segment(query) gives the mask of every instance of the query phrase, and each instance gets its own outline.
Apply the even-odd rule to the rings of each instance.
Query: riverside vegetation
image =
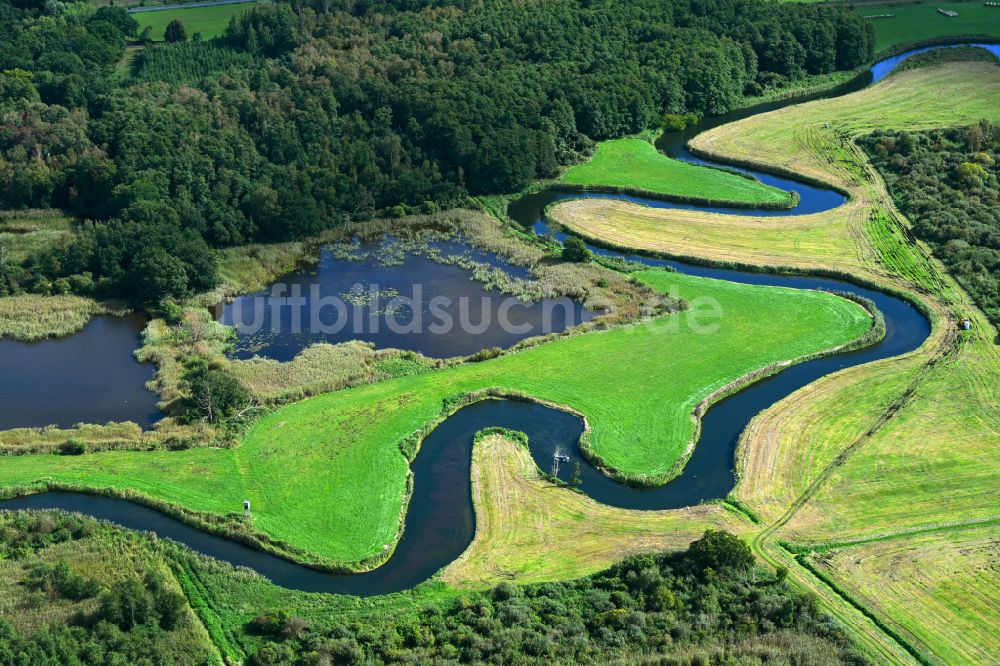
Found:
[[[741,532],[746,528],[732,513],[705,506],[665,511],[628,510],[606,506],[569,487],[556,487],[534,463],[522,433],[487,430],[475,437],[471,470],[477,526],[473,541],[461,556],[442,570],[441,580],[460,588],[481,588],[505,582],[521,584],[579,578],[605,568],[626,555],[683,548],[698,537],[706,527]]]
[[[348,565],[390,553],[384,547],[395,542],[407,492],[407,458],[415,455],[420,432],[443,413],[456,396],[489,389],[503,393],[526,394],[586,413],[592,429],[584,446],[592,458],[620,478],[658,484],[675,475],[690,453],[697,424],[692,415],[697,405],[737,379],[762,368],[850,343],[872,328],[872,319],[861,306],[832,294],[734,284],[649,269],[632,275],[653,290],[690,300],[710,298],[726,316],[708,321],[718,325],[703,332],[697,323],[703,305],[628,326],[568,336],[479,363],[467,363],[316,396],[284,407],[257,420],[237,447],[231,449],[199,448],[183,451],[109,452],[96,455],[51,457],[35,456],[0,459],[0,483],[9,487],[36,487],[52,484],[133,493],[206,515],[207,523],[217,522],[248,497],[258,509],[252,531],[268,535],[270,546],[312,562]],[[670,347],[691,350],[684,354],[663,354]],[[322,464],[335,451],[337,466]],[[634,379],[626,384],[618,380],[622,371]],[[333,542],[326,536],[332,528],[340,536]],[[612,368],[604,361],[619,358]]]
[[[160,547],[146,538],[114,530],[91,519],[54,513],[0,514],[0,568],[3,582],[0,588],[0,659],[4,664],[141,664],[175,664],[220,663],[221,657],[195,613],[191,609]]]
[[[773,208],[791,207],[796,201],[790,194],[745,177],[719,169],[713,169],[671,159],[662,154],[648,141],[641,139],[619,139],[599,143],[593,156],[589,161],[569,168],[558,181],[560,186],[578,186],[585,190],[608,191],[621,191],[680,200],[709,202],[718,205],[732,205],[750,207]]]
[[[896,204],[914,222],[914,231],[922,239],[934,245],[936,253],[995,325],[1000,326],[1000,184],[996,159],[1000,156],[1000,127],[984,121],[968,127],[911,134],[905,131],[875,132],[859,142],[883,175]]]

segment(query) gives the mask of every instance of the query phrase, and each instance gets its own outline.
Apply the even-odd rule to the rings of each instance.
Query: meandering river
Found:
[[[542,469],[549,469],[556,448],[570,455],[560,474],[568,478],[576,462],[580,462],[581,490],[598,501],[614,506],[646,510],[677,508],[727,496],[734,486],[734,456],[737,439],[751,417],[803,386],[841,369],[903,354],[918,348],[930,334],[930,323],[913,305],[895,296],[838,280],[801,276],[778,276],[696,266],[591,247],[595,253],[623,257],[652,266],[664,266],[688,274],[751,284],[851,292],[872,300],[885,316],[886,338],[872,347],[806,362],[787,369],[713,405],[703,418],[700,439],[681,475],[661,488],[632,488],[616,483],[585,462],[577,446],[584,424],[572,414],[531,402],[489,399],[462,408],[430,432],[413,464],[414,488],[401,541],[389,562],[368,573],[339,575],[323,573],[191,527],[154,510],[127,501],[74,493],[51,492],[0,502],[2,509],[57,508],[80,512],[176,540],[210,556],[257,571],[279,585],[299,590],[368,596],[408,589],[422,582],[460,555],[474,538],[475,526],[470,477],[471,451],[474,433],[491,426],[502,426],[528,433],[532,456]],[[876,64],[868,73],[832,91],[805,98],[778,101],[704,120],[682,132],[666,134],[656,143],[663,151],[679,159],[708,164],[687,152],[686,141],[699,132],[734,120],[818,97],[834,96],[857,90],[881,79],[909,55],[930,49],[922,47]],[[753,214],[781,215],[817,212],[843,204],[841,193],[756,171],[744,170],[768,184],[800,193],[800,205],[789,211],[758,211]],[[509,207],[510,217],[542,234],[549,231],[542,211],[550,201],[582,195],[547,191],[520,199]],[[677,204],[620,195],[590,194],[584,196],[627,198],[646,205],[694,208],[724,212],[747,212]],[[983,45],[999,55],[999,46]]]

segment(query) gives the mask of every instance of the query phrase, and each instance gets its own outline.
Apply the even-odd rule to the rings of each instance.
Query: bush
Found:
[[[286,624],[291,618],[291,613],[287,610],[281,609],[266,612],[253,618],[248,624],[248,629],[250,633],[258,635],[273,636],[277,636],[281,634]]]
[[[97,614],[97,618],[115,625],[124,631],[129,631],[141,625],[153,625],[165,630],[173,629],[179,624],[184,616],[187,603],[184,596],[167,587],[164,577],[159,572],[151,571],[142,579],[134,576],[114,584],[110,590],[102,597]]]
[[[82,441],[75,439],[69,439],[58,446],[60,455],[81,455],[87,452],[87,445]]]
[[[131,578],[115,583],[111,590],[102,597],[98,613],[98,617],[103,620],[115,625],[124,631],[129,631],[137,626],[149,623],[156,618],[153,597],[138,578]]]
[[[234,415],[241,408],[251,403],[249,393],[236,379],[222,369],[210,367],[201,357],[187,360],[184,378],[184,384],[188,394],[186,416],[189,420],[204,419],[210,423],[214,423]]]
[[[38,564],[30,570],[27,584],[30,588],[49,591],[52,595],[72,600],[80,600],[93,597],[100,593],[101,589],[100,584],[94,579],[85,577],[73,572],[65,561],[61,560],[56,565]]]
[[[585,262],[590,260],[592,255],[591,251],[587,248],[583,240],[574,236],[569,236],[564,242],[561,256],[564,261],[577,262]]]
[[[754,565],[754,558],[749,546],[738,537],[725,531],[707,530],[702,539],[693,542],[689,548],[688,553],[694,565],[702,570],[711,569],[717,571],[736,571],[748,569]]]
[[[187,40],[186,30],[183,23],[180,19],[173,19],[167,26],[165,30],[164,37],[166,41],[172,43],[183,42]]]

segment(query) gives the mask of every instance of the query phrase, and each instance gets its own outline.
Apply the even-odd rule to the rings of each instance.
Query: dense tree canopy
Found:
[[[1000,156],[1000,126],[982,121],[968,128],[937,130],[921,133],[895,132],[877,132],[862,139],[861,143],[884,176],[897,206],[913,221],[915,234],[933,245],[936,253],[977,302],[994,324],[1000,327],[1000,167],[996,164]]]
[[[126,78],[113,73],[127,39],[135,37],[136,22],[120,9],[50,3],[27,9],[8,5],[0,13],[0,56],[6,64],[0,82],[0,206],[59,207],[98,222],[71,247],[37,259],[24,273],[1,282],[43,292],[54,278],[91,273],[96,293],[146,300],[189,292],[212,278],[209,247],[302,237],[349,218],[359,219],[383,211],[460,205],[468,194],[514,191],[588,154],[594,140],[638,132],[656,125],[665,114],[721,114],[768,86],[863,64],[873,55],[872,27],[841,8],[787,5],[756,0],[559,0],[531,3],[313,1],[260,4],[234,17],[223,40],[167,44],[145,49]],[[107,246],[103,225],[122,237],[197,238],[186,241],[182,272],[174,261]],[[167,272],[138,288],[127,279],[138,260]]]

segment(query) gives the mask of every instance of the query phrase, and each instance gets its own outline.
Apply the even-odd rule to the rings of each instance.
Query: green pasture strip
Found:
[[[587,162],[570,167],[561,178],[562,183],[594,188],[607,187],[632,189],[670,196],[728,202],[751,206],[792,204],[792,200],[789,193],[724,170],[694,165],[667,157],[659,152],[652,143],[642,139],[632,138],[605,141],[599,144],[593,157]]]
[[[893,5],[889,4],[857,5],[853,12],[861,16],[870,16],[892,14],[891,18],[869,18],[876,30],[876,52],[900,45],[920,42],[950,36],[979,36],[1000,38],[1000,7],[989,7],[983,2],[946,2],[942,3],[925,2],[918,4]],[[957,12],[957,16],[952,17],[941,14],[938,9]]]

